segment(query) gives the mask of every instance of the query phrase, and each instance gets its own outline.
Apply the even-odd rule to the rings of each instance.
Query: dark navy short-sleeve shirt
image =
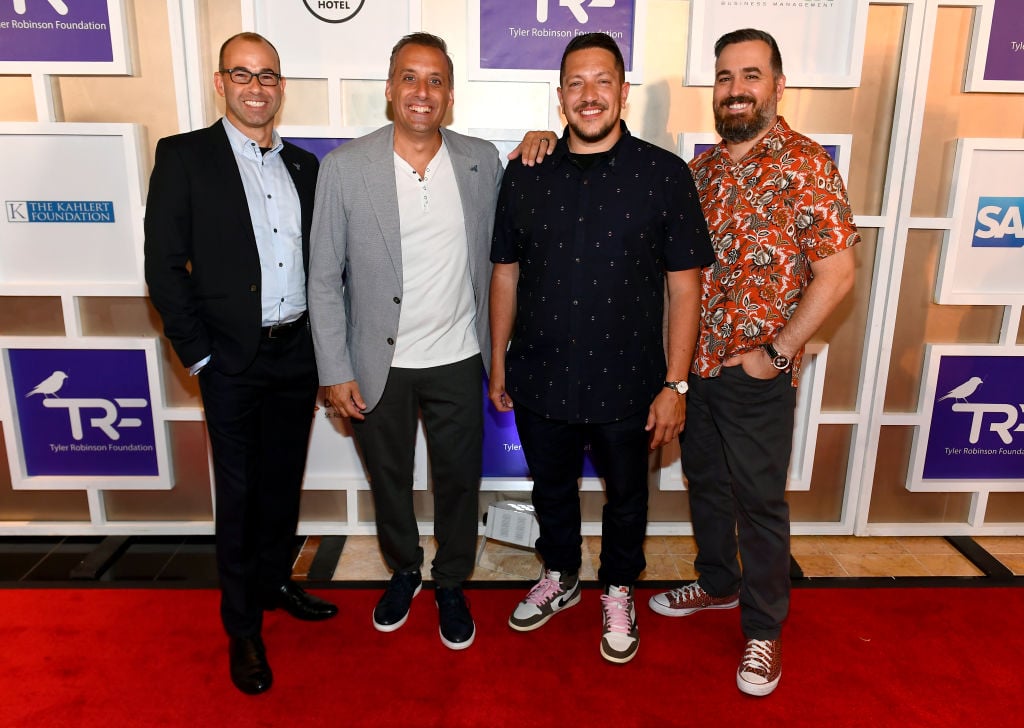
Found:
[[[647,408],[663,386],[666,369],[663,335],[665,272],[700,267],[712,263],[713,255],[699,199],[687,165],[676,155],[630,135],[622,122],[622,137],[609,152],[582,166],[568,152],[567,130],[550,158],[532,168],[513,162],[505,172],[499,197],[491,256],[493,263],[518,263],[517,309],[512,338],[506,358],[506,388],[515,403],[546,417],[573,422],[612,422]]]

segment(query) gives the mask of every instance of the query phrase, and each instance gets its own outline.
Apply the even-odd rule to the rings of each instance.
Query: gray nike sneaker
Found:
[[[579,603],[581,598],[581,587],[577,572],[563,574],[557,571],[545,570],[544,575],[531,589],[524,600],[519,603],[509,619],[509,626],[513,629],[523,632],[534,630],[548,621],[556,612]]]

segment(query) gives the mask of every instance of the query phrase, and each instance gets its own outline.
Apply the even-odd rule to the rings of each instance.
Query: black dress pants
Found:
[[[434,532],[438,547],[430,573],[439,587],[458,587],[471,575],[474,566],[479,514],[479,491],[482,467],[483,402],[481,394],[482,360],[479,354],[463,361],[447,365],[418,369],[392,367],[381,400],[362,421],[353,420],[353,431],[362,452],[374,500],[378,540],[387,565],[394,571],[419,571],[424,559],[413,501],[414,455],[418,417],[422,416],[428,451],[434,503]]]
[[[263,334],[255,361],[241,374],[226,375],[216,370],[216,356],[198,375],[212,451],[215,480],[215,517],[217,564],[221,590],[221,618],[228,634],[235,637],[254,636],[261,631],[263,602],[269,592],[290,579],[292,546],[298,520],[300,495],[318,384],[311,334],[307,322],[276,332],[273,339]]]

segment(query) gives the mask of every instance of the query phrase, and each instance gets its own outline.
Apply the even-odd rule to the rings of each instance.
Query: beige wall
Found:
[[[905,487],[913,432],[911,427],[871,423],[872,407],[862,396],[872,382],[887,380],[885,389],[874,393],[880,413],[916,412],[927,343],[996,343],[1006,310],[997,306],[938,306],[933,297],[942,233],[915,229],[894,244],[904,255],[902,270],[897,270],[892,335],[881,337],[872,326],[886,291],[879,288],[888,278],[894,231],[863,227],[864,244],[857,250],[857,286],[817,337],[830,345],[821,409],[840,418],[819,427],[811,490],[792,494],[793,518],[811,531],[834,529],[859,500],[854,491],[868,500],[867,524],[965,523],[973,500],[971,494],[909,493]],[[913,217],[944,217],[950,193],[955,140],[959,137],[1021,137],[1024,133],[1024,94],[962,93],[962,80],[971,38],[972,9],[938,6],[938,0],[908,0],[908,4],[870,5],[861,86],[851,89],[787,89],[780,110],[792,126],[806,133],[849,133],[854,140],[847,188],[857,217],[885,215],[887,201],[907,197]],[[131,77],[64,76],[57,79],[60,122],[135,122],[145,129],[143,162],[147,178],[157,139],[180,131],[167,3],[151,0],[127,0],[134,73]],[[681,0],[649,0],[643,83],[632,88],[625,117],[634,133],[674,151],[679,133],[712,131],[709,88],[683,87],[689,3]],[[466,12],[462,0],[422,0],[423,27],[448,39],[456,62],[455,128],[548,128],[556,111],[548,105],[553,93],[547,84],[466,81]],[[206,445],[200,422],[173,423],[171,441],[178,485],[171,492],[106,492],[105,501],[109,520],[209,520],[211,510]],[[912,9],[937,9],[931,54],[922,67],[928,74],[913,189],[901,189],[899,169],[889,169],[893,151],[909,140],[893,138],[901,94],[914,91],[899,86],[914,58],[903,59]],[[146,298],[95,298],[77,299],[85,336],[160,336],[159,320]],[[4,462],[0,464],[0,523],[22,521],[88,521],[89,510],[83,492],[13,492]],[[59,297],[4,296],[0,302],[0,335],[62,334],[64,321]],[[197,3],[204,78],[212,73],[220,40],[242,29],[240,0],[201,0]],[[326,125],[329,81],[291,78],[281,122],[290,125]],[[387,122],[382,81],[340,81],[345,125],[374,126]],[[0,121],[39,121],[32,78],[0,75]],[[198,407],[197,389],[162,343],[165,400],[172,406]],[[347,519],[349,506],[342,491],[308,492],[303,508],[303,521],[314,524]],[[988,523],[1024,524],[1024,494],[1008,493],[989,497]],[[682,492],[657,492],[652,499],[652,522],[686,522],[689,514]],[[221,109],[209,83],[204,96],[206,122],[214,121]],[[587,519],[599,521],[600,493],[584,496]],[[369,519],[373,506],[362,491],[355,500],[360,519]],[[874,369],[877,352],[891,354],[885,372]],[[421,514],[430,518],[430,498],[421,498]],[[1024,343],[1024,324],[1013,328],[1018,344]],[[389,49],[380,48],[380,63],[385,66]]]

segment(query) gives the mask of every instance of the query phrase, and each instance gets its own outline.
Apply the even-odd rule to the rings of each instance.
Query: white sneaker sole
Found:
[[[656,613],[664,616],[673,617],[679,617],[688,616],[699,611],[719,609],[732,609],[738,606],[739,602],[738,598],[729,603],[689,609],[680,609],[664,605],[656,601],[658,595],[651,597],[648,603],[649,608]]]
[[[405,624],[411,612],[411,605],[412,601],[420,592],[422,588],[422,583],[417,586],[410,601],[410,607],[402,619],[395,623],[390,625],[381,624],[376,622],[375,618],[371,615],[374,628],[378,631],[388,633],[395,631]]]
[[[738,689],[745,694],[757,697],[763,697],[768,695],[775,690],[781,678],[781,672],[775,680],[768,683],[762,684],[750,683],[743,679],[737,671],[736,680]]]
[[[620,664],[625,664],[632,660],[636,655],[638,651],[638,647],[626,656],[619,656],[606,652],[603,641],[602,640],[601,649],[601,654],[604,659],[613,663]]]
[[[475,639],[476,630],[474,624],[474,630],[469,639],[464,642],[453,642],[446,639],[439,629],[440,638],[443,644],[450,649],[456,651],[463,650],[472,645]]]

